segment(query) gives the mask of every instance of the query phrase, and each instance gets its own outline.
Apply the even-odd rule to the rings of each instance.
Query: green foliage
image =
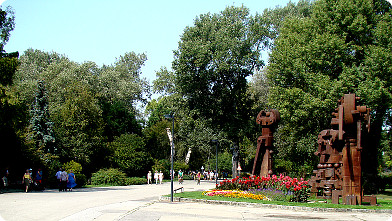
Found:
[[[69,174],[70,170],[72,170],[74,174],[80,174],[82,171],[82,166],[81,164],[76,162],[73,160],[70,161],[64,164],[62,168],[67,172],[68,172]]]
[[[116,138],[110,145],[114,150],[114,154],[113,158],[115,163],[117,164],[120,169],[124,171],[127,175],[131,176],[139,176],[143,174],[147,171],[147,166],[151,164],[152,160],[149,154],[146,150],[145,144],[143,138],[135,134],[122,134],[121,136]]]
[[[249,138],[245,137],[244,137],[240,144],[240,151],[242,170],[245,171],[252,171],[253,167],[253,164],[255,156],[256,151],[255,144],[255,139],[250,140]]]
[[[392,184],[392,172],[384,172],[380,174],[378,178],[378,186],[380,191],[385,191],[387,188],[390,189]]]
[[[126,174],[121,171],[117,169],[109,168],[111,169],[102,169],[97,172],[92,174],[91,180],[91,184],[94,185],[107,185],[118,186],[122,186],[126,184]]]
[[[91,161],[90,157],[92,153],[102,148],[102,139],[103,127],[102,112],[94,95],[88,90],[87,86],[80,83],[75,82],[68,86],[66,90],[64,103],[56,110],[55,114],[52,115],[56,126],[56,134],[59,138],[59,156],[67,160],[70,159],[75,159],[84,165],[89,164]]]
[[[176,90],[175,77],[174,73],[168,70],[167,69],[166,67],[162,67],[159,71],[156,72],[156,78],[153,82],[153,89],[154,93],[158,93],[164,95],[169,95],[174,93],[178,93],[178,90]]]
[[[267,27],[269,31],[268,36],[271,40],[267,43],[269,47],[273,48],[274,44],[274,40],[278,37],[280,33],[280,29],[282,28],[284,23],[286,19],[293,18],[303,18],[310,17],[312,5],[313,0],[299,0],[298,3],[291,2],[291,0],[285,7],[277,6],[273,8],[265,9],[263,12],[261,22]]]
[[[173,164],[173,168],[175,172],[176,170],[176,174],[181,168],[182,172],[184,172],[188,171],[189,167],[189,165],[188,165],[183,162],[174,162]]]
[[[54,123],[54,131],[56,135],[56,146],[62,162],[66,162],[70,160],[75,159],[83,165],[85,171],[89,173],[103,167],[109,166],[109,158],[112,153],[103,142],[113,140],[114,136],[119,136],[123,133],[141,133],[140,123],[135,120],[141,116],[134,106],[136,102],[145,100],[144,96],[149,95],[149,87],[148,82],[140,77],[142,67],[146,59],[145,54],[127,53],[117,59],[114,65],[99,67],[93,62],[85,62],[81,64],[71,61],[64,55],[60,55],[54,52],[48,53],[28,48],[20,58],[20,67],[15,75],[15,83],[14,90],[24,104],[29,106],[34,100],[34,93],[37,81],[45,79],[49,105],[49,111]]]
[[[232,7],[227,8],[219,14],[203,14],[196,18],[192,27],[187,27],[181,37],[178,48],[174,53],[175,59],[173,63],[176,79],[176,85],[181,93],[185,98],[189,109],[194,111],[191,116],[207,119],[215,119],[209,123],[228,134],[231,139],[238,142],[238,132],[243,128],[243,124],[249,120],[249,98],[246,93],[247,86],[246,77],[250,76],[255,68],[260,68],[264,64],[260,58],[259,49],[263,43],[267,31],[258,22],[259,16],[249,16],[249,9],[242,7]]]
[[[0,41],[1,39],[0,46],[0,52],[3,52],[4,50],[4,45],[8,42],[10,34],[10,32],[14,30],[15,26],[15,19],[14,12],[11,6],[8,6],[5,11],[0,8]]]
[[[37,81],[38,87],[36,91],[35,96],[34,102],[32,106],[30,123],[32,132],[33,132],[32,137],[35,141],[37,150],[41,150],[45,153],[49,153],[54,154],[56,151],[55,144],[55,140],[53,128],[53,123],[50,118],[49,110],[49,106],[46,89],[45,90],[45,85],[43,81]]]
[[[79,173],[75,174],[75,176],[76,182],[78,187],[82,187],[86,185],[88,181],[86,175]]]
[[[150,127],[146,128],[143,132],[146,142],[146,147],[148,151],[154,159],[168,159],[170,156],[170,142],[167,135],[166,128],[171,128],[170,122],[166,120],[162,120],[164,121],[159,121],[155,124]]]
[[[152,173],[156,171],[160,172],[161,170],[164,175],[164,177],[169,177],[170,179],[170,175],[169,175],[171,167],[170,161],[166,159],[162,159],[160,160],[154,159],[154,165],[152,167]]]
[[[56,177],[55,175],[58,170],[62,167],[62,163],[57,159],[52,159],[54,160],[49,161],[47,165],[46,166],[47,181],[46,185],[51,188],[58,188],[59,182]]]
[[[218,154],[218,171],[224,171],[228,172],[232,170],[232,154],[226,151],[222,152],[223,153]]]
[[[127,177],[125,181],[125,185],[142,185],[147,183],[147,179],[146,178],[132,177]]]
[[[142,130],[140,123],[136,119],[135,111],[128,110],[125,104],[119,101],[111,103],[104,101],[101,102],[102,114],[103,120],[105,124],[103,136],[107,137],[109,142],[113,141],[116,136],[120,136],[121,134],[132,133],[136,134],[141,135],[141,128]]]
[[[251,98],[254,102],[253,105],[253,109],[256,111],[264,110],[268,109],[268,96],[270,87],[270,83],[266,75],[266,70],[265,68],[260,71],[258,71],[254,74],[253,75],[249,83],[248,93],[249,93]]]
[[[0,73],[2,73],[0,76],[0,84],[4,86],[6,86],[11,85],[13,81],[13,77],[16,71],[19,64],[17,58],[19,55],[17,52],[16,55],[12,57],[8,57],[9,54],[1,53],[0,54]]]
[[[392,44],[384,36],[391,29],[384,25],[384,20],[390,20],[390,6],[381,10],[376,8],[371,1],[321,0],[311,5],[309,16],[297,16],[286,18],[279,30],[279,34],[274,43],[267,70],[269,79],[272,85],[270,89],[269,100],[269,105],[279,110],[282,120],[275,136],[278,158],[295,163],[291,168],[299,172],[304,164],[306,168],[315,164],[316,160],[312,153],[316,150],[316,142],[318,133],[324,129],[330,128],[331,113],[336,107],[336,101],[345,93],[356,93],[374,111],[371,134],[362,146],[373,147],[379,143],[383,120],[387,109],[391,107],[392,100],[390,88],[391,83],[389,65],[383,64],[380,60],[387,61],[391,58],[390,47],[385,45]],[[363,169],[370,169],[374,174],[377,162],[377,148],[364,148],[363,154],[369,157],[369,161],[372,165]]]

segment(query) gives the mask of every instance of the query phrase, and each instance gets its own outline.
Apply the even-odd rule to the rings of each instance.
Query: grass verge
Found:
[[[363,209],[386,210],[392,210],[392,191],[384,193],[376,195],[377,197],[377,206],[372,206],[368,204],[360,205],[354,205],[332,204],[330,200],[326,200],[314,198],[310,198],[308,203],[303,203],[292,202],[276,201],[271,201],[250,199],[236,198],[231,198],[219,196],[209,196],[203,195],[203,192],[199,191],[189,192],[175,193],[174,197],[184,198],[201,199],[209,200],[226,201],[242,202],[253,203],[270,204],[290,206],[295,206],[319,208],[338,208]]]

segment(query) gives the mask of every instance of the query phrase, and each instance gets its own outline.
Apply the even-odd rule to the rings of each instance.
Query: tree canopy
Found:
[[[202,14],[195,19],[194,26],[185,28],[177,49],[174,53],[175,59],[173,63],[178,89],[185,98],[189,109],[197,111],[194,117],[198,118],[211,119],[211,123],[220,130],[227,132],[234,142],[238,142],[238,132],[249,117],[249,98],[246,93],[247,89],[247,83],[246,78],[256,70],[264,65],[260,57],[260,50],[264,45],[267,31],[259,22],[260,16],[251,16],[247,7],[228,7],[219,14]]]
[[[91,61],[78,63],[59,53],[28,49],[18,59],[19,53],[7,53],[2,49],[15,25],[12,9],[0,10],[0,138],[12,140],[13,148],[1,146],[7,155],[22,155],[33,167],[43,166],[49,170],[62,165],[78,163],[86,175],[104,168],[119,168],[129,176],[144,176],[151,167],[169,173],[170,143],[166,132],[167,128],[174,130],[176,168],[199,170],[202,166],[207,169],[214,169],[215,163],[214,156],[218,156],[218,170],[230,170],[234,152],[239,152],[239,160],[244,172],[251,171],[256,147],[256,139],[262,132],[255,122],[257,113],[263,109],[278,109],[282,117],[275,134],[274,171],[293,173],[297,176],[309,174],[316,164],[317,159],[313,154],[317,146],[317,135],[321,130],[330,128],[331,113],[336,106],[337,100],[345,93],[355,93],[362,98],[363,104],[372,108],[372,119],[371,132],[363,142],[370,142],[366,146],[378,148],[364,148],[363,155],[373,164],[364,172],[374,174],[380,160],[380,149],[387,151],[385,163],[391,166],[392,78],[392,26],[391,5],[384,0],[320,0],[316,1],[302,0],[297,3],[290,2],[285,6],[266,9],[261,13],[251,14],[249,8],[230,6],[218,13],[207,13],[197,16],[191,26],[186,27],[180,37],[171,68],[163,67],[155,73],[157,77],[152,83],[152,92],[161,94],[159,98],[149,100],[151,92],[150,84],[142,75],[141,69],[147,60],[146,54],[131,52],[120,55],[113,64],[100,66]],[[43,145],[46,152],[52,151],[53,146],[47,145],[55,137],[57,151],[49,161],[43,163],[40,150]],[[270,50],[269,59],[265,65],[261,56],[265,50]],[[164,118],[168,114],[174,114],[174,129],[170,120]],[[2,164],[12,162],[2,155]],[[219,146],[216,154],[214,140],[219,140]],[[27,138],[34,134],[37,142]],[[190,154],[189,162],[186,166],[185,157]],[[145,105],[144,113],[139,104]]]
[[[286,19],[274,44],[267,69],[268,77],[272,83],[269,96],[269,104],[280,111],[283,122],[278,132],[278,140],[277,145],[282,158],[294,163],[295,167],[299,169],[301,165],[313,165],[314,156],[312,157],[316,144],[317,134],[323,129],[330,128],[330,115],[334,109],[338,99],[345,93],[356,93],[366,104],[372,108],[372,146],[380,141],[380,135],[387,110],[391,108],[391,100],[390,81],[391,71],[389,66],[377,59],[391,60],[391,41],[385,38],[391,26],[384,23],[391,20],[390,12],[391,8],[381,1],[320,0],[314,3],[309,17],[297,17]],[[377,150],[375,151],[365,152],[372,161],[377,163]]]

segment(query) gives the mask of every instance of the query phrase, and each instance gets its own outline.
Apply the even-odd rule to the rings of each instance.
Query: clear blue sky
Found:
[[[85,61],[94,61],[98,66],[113,64],[116,58],[128,52],[146,53],[148,58],[142,70],[142,77],[146,77],[151,83],[155,78],[155,72],[164,66],[170,69],[173,58],[172,51],[177,49],[180,36],[187,25],[191,27],[196,16],[209,12],[218,13],[230,5],[238,6],[242,4],[250,9],[251,14],[262,13],[265,8],[272,8],[278,5],[285,6],[290,0],[250,0],[232,1],[216,0],[167,1],[159,0],[154,1],[148,0],[141,1],[125,0],[112,0],[108,1],[94,0],[1,0],[3,10],[9,5],[14,8],[16,20],[16,28],[11,34],[10,40],[5,47],[6,52],[19,51],[20,55],[28,48],[37,49],[48,52],[53,51],[67,56],[70,60],[81,63]]]

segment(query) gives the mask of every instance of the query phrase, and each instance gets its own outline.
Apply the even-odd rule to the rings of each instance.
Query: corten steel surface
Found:
[[[339,203],[339,197],[342,196],[344,203],[350,205],[360,204],[363,202],[370,202],[375,205],[376,201],[374,196],[363,197],[362,191],[361,162],[361,152],[362,148],[361,144],[362,134],[362,121],[366,122],[367,133],[370,129],[370,109],[365,106],[356,105],[359,98],[352,94],[345,94],[339,101],[338,108],[332,113],[333,117],[331,121],[332,129],[322,130],[318,137],[318,149],[315,153],[320,159],[317,169],[313,171],[314,175],[311,179],[310,183],[312,187],[312,193],[325,198],[332,198],[332,203]]]
[[[260,152],[263,154],[263,158],[260,172],[260,176],[265,176],[273,174],[272,170],[273,136],[273,128],[276,123],[280,121],[280,115],[278,111],[274,109],[269,110],[271,111],[260,111],[256,119],[256,123],[262,125],[262,135],[258,137],[257,142],[257,148],[256,152],[253,166],[252,175],[255,175],[256,166]]]

